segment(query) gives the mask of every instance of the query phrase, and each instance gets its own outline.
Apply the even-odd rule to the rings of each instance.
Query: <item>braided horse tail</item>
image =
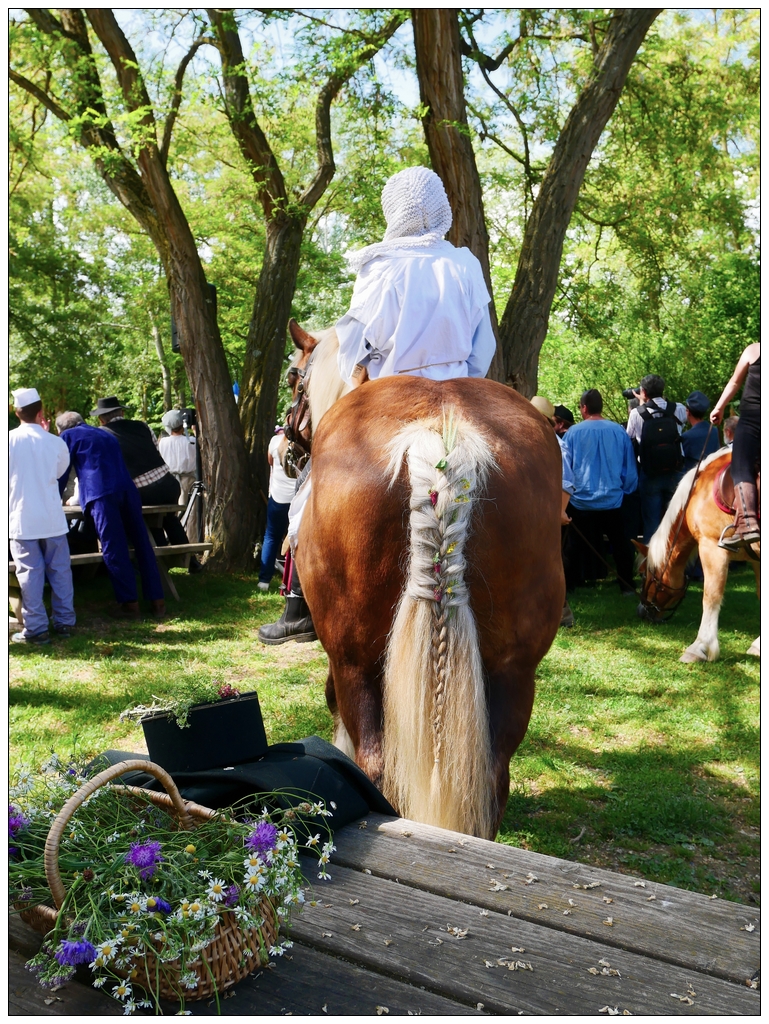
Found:
[[[494,459],[486,441],[453,411],[444,409],[442,421],[420,420],[404,427],[389,446],[392,486],[407,458],[410,481],[410,558],[407,581],[395,617],[387,648],[384,682],[384,792],[403,817],[491,839],[492,780],[488,714],[478,636],[465,579],[465,548],[474,509]]]

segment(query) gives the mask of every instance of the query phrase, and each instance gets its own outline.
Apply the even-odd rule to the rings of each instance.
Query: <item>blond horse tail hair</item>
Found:
[[[403,428],[390,445],[389,471],[394,484],[406,457],[410,480],[410,558],[406,585],[399,604],[387,648],[384,682],[384,792],[404,817],[454,830],[493,839],[491,759],[488,713],[478,635],[465,580],[465,549],[474,509],[494,460],[487,441],[451,410],[444,410],[443,420],[418,421]]]

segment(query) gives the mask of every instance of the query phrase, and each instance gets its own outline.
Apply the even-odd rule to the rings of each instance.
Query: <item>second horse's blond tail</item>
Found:
[[[494,460],[486,440],[448,411],[440,421],[419,421],[404,428],[391,444],[391,471],[395,480],[406,457],[410,481],[410,557],[407,583],[399,604],[387,649],[384,685],[384,791],[403,816],[446,828],[488,837],[493,829],[490,737],[484,675],[476,626],[465,581],[465,549],[475,505]]]

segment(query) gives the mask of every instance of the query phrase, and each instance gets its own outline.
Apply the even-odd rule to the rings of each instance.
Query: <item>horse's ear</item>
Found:
[[[645,558],[648,553],[648,546],[644,544],[638,542],[634,539],[632,539],[631,542],[640,554]]]
[[[301,351],[306,354],[312,350],[317,343],[317,339],[302,329],[295,319],[291,318],[288,325],[288,329],[295,346]]]

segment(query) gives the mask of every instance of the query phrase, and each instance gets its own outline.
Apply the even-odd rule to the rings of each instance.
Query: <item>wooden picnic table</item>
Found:
[[[166,595],[171,595],[178,601],[179,595],[168,572],[170,566],[169,559],[185,561],[184,567],[188,567],[190,555],[212,550],[212,545],[208,543],[157,545],[152,530],[162,528],[164,518],[168,513],[178,514],[184,511],[185,505],[175,503],[142,507],[142,515],[152,546],[155,551],[164,591]],[[64,506],[65,514],[68,520],[84,514],[80,506]],[[89,555],[80,556],[75,555],[70,557],[72,565],[84,564]]]
[[[187,506],[174,503],[164,505],[142,506],[142,515],[156,558],[165,595],[179,600],[179,594],[168,571],[170,567],[177,566],[188,567],[190,556],[210,551],[213,547],[210,542],[179,544],[157,545],[151,528],[162,528],[163,520],[168,513],[182,513]],[[15,577],[15,567],[12,560],[9,564],[9,602],[15,619],[22,625],[21,592]],[[103,559],[100,551],[70,555],[71,567],[100,563]],[[83,509],[79,506],[63,506],[66,519],[69,520],[83,515]]]
[[[607,1015],[760,1015],[760,998],[755,977],[759,967],[760,912],[755,908],[399,819],[372,815],[337,832],[328,882],[317,881],[315,861],[303,862],[315,905],[306,905],[292,925],[293,949],[229,990],[220,1002],[222,1015]],[[15,1015],[118,1015],[122,1009],[102,993],[74,981],[57,993],[58,1003],[34,983],[21,964],[40,944],[33,932],[16,920],[10,926],[10,1014]],[[215,1015],[214,1002],[188,1003],[193,1015]]]

